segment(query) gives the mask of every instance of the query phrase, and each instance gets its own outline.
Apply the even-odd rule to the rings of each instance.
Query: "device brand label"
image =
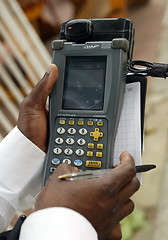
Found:
[[[86,49],[92,49],[100,47],[99,46],[99,44],[95,44],[97,45],[87,45],[83,47]]]

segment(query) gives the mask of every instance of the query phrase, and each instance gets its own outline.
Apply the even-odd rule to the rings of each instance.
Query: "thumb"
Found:
[[[55,64],[51,64],[48,70],[44,75],[43,77],[38,83],[27,97],[28,98],[27,100],[29,103],[30,104],[32,103],[36,109],[42,108],[45,107],[46,102],[47,98],[51,91],[53,86],[57,79],[58,75],[58,70],[56,65]]]

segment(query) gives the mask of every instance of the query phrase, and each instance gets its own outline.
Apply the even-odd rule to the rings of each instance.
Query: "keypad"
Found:
[[[62,144],[64,140],[62,139],[64,138],[59,137],[58,136],[55,140],[56,143],[60,145],[61,144]]]
[[[66,139],[66,143],[69,145],[73,145],[75,141],[73,138],[70,137]]]
[[[68,132],[70,135],[74,135],[76,133],[76,129],[74,128],[70,128],[69,127]]]
[[[100,161],[92,161],[88,160],[86,161],[86,165],[87,167],[96,168],[101,168],[102,164],[102,162]]]
[[[66,148],[64,151],[65,155],[69,155],[68,156],[72,155],[73,151],[71,148]]]
[[[106,151],[107,131],[107,119],[91,118],[79,118],[73,117],[75,118],[65,117],[58,117],[56,120],[55,131],[54,129],[53,153],[51,153],[51,160],[50,173],[54,169],[61,163],[66,163],[79,168],[79,170],[96,169],[102,168],[105,161],[106,155]]]
[[[55,148],[54,148],[53,152],[57,155],[61,154],[62,153],[62,149],[57,147]]]
[[[87,132],[88,132],[86,128],[83,128],[79,129],[79,131],[80,135],[84,135],[83,136],[87,134]]]
[[[65,123],[65,120],[61,120],[60,118],[59,124],[61,125],[65,125],[66,121]]]
[[[77,149],[75,152],[77,156],[81,156],[84,155],[84,150],[82,149]]]
[[[70,165],[71,164],[71,160],[69,159],[63,159],[63,161],[62,162]]]
[[[53,157],[52,162],[54,165],[58,165],[60,163],[60,159],[56,158],[54,158]]]
[[[86,140],[82,138],[81,138],[77,140],[77,143],[81,146],[85,145],[86,144]]]
[[[63,127],[59,127],[58,129],[57,127],[57,133],[62,135],[63,134],[65,133],[65,129]]]

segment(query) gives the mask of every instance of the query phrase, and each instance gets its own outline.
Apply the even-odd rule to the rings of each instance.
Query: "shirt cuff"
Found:
[[[89,221],[85,217],[71,209],[60,207],[54,207],[52,208],[48,208],[41,210],[35,212],[27,217],[22,226],[19,240],[28,240],[33,239],[40,240],[44,240],[48,239],[53,240],[57,239],[62,240],[68,239],[71,240],[98,240],[97,233]]]
[[[12,207],[10,203],[9,203],[1,197],[0,198],[0,232],[4,231],[9,225],[14,216],[16,212],[14,208]]]
[[[45,153],[40,149],[26,137],[25,137],[16,126],[0,143],[0,156],[1,154],[0,163],[0,196],[12,205],[12,207],[18,210],[24,210],[32,206],[32,201],[34,196],[40,191],[41,187],[43,166],[44,165]]]

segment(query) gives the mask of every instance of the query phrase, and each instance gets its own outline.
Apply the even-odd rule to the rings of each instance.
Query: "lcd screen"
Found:
[[[104,96],[105,80],[106,70],[106,66],[107,56],[72,56],[66,58],[66,63],[64,83],[62,109],[68,110],[72,109],[73,110],[103,110]]]

